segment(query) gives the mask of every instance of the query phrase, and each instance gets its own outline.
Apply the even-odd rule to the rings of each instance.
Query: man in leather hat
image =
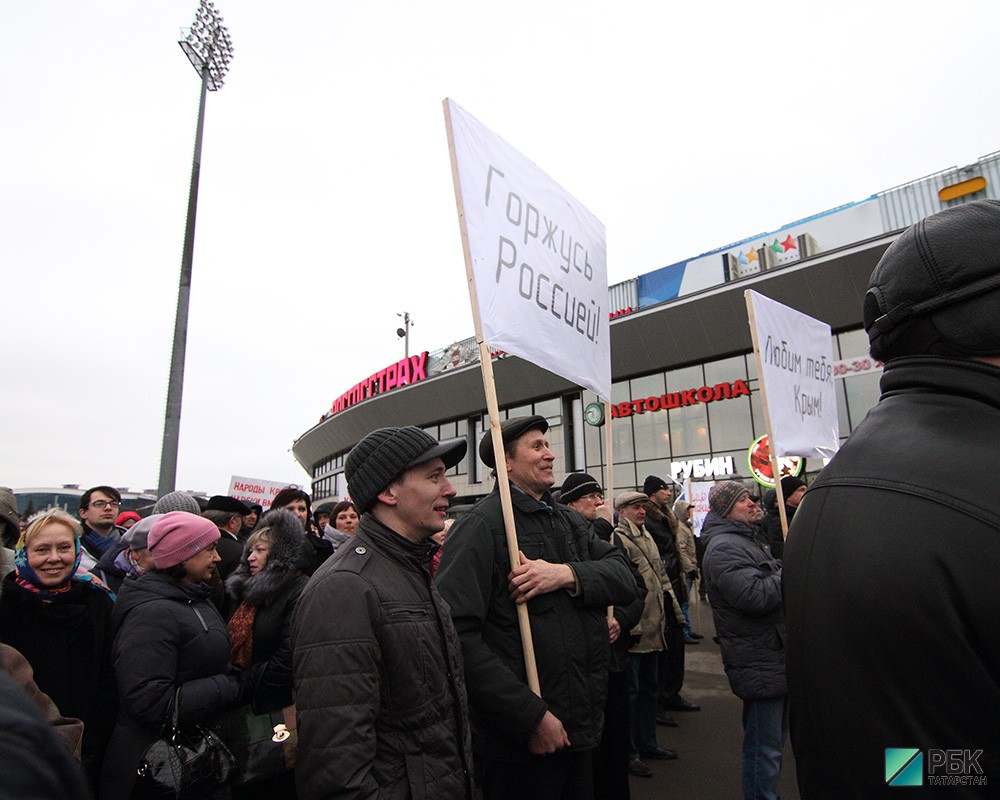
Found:
[[[784,594],[788,629],[787,662],[792,737],[802,798],[872,798],[895,792],[898,785],[941,785],[942,778],[954,779],[948,797],[995,796],[1000,778],[1000,639],[997,635],[1000,598],[995,586],[1000,570],[1000,502],[994,469],[1000,433],[1000,202],[979,201],[947,209],[908,228],[888,249],[872,274],[864,303],[864,319],[873,357],[885,361],[880,400],[806,492],[796,512],[784,549]],[[924,766],[915,765],[918,747]]]

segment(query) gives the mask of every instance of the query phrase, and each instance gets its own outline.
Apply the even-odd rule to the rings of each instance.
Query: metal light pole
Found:
[[[193,24],[179,44],[201,78],[201,89],[182,259],[161,454],[158,495],[162,496],[175,489],[191,280],[192,272],[194,237],[206,97],[207,91],[216,91],[221,88],[233,54],[231,39],[214,4],[208,0],[201,0]]]
[[[398,338],[405,338],[404,347],[404,351],[405,357],[409,358],[409,330],[410,326],[415,324],[407,311],[402,312],[404,313],[397,313],[397,316],[403,318],[405,327],[396,329]]]

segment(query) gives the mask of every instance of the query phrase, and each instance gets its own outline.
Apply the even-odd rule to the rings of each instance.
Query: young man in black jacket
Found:
[[[435,797],[471,800],[473,789],[470,731],[459,642],[445,605],[432,582],[428,567],[437,547],[429,538],[443,528],[450,500],[455,494],[445,472],[464,458],[467,446],[463,439],[440,443],[416,427],[378,429],[361,440],[350,453],[344,466],[350,494],[363,518],[352,540],[318,568],[301,594],[293,625],[293,669],[299,740],[296,761],[296,780],[299,797]]]

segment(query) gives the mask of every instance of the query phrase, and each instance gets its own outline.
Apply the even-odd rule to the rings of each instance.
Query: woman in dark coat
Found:
[[[81,523],[61,510],[49,510],[35,517],[18,541],[15,553],[15,570],[4,578],[0,606],[0,640],[19,651],[33,668],[36,685],[51,698],[63,715],[84,721],[82,765],[92,786],[97,786],[116,708],[115,686],[111,668],[111,624],[114,595],[92,574],[78,571],[81,557]]]
[[[194,722],[214,728],[224,710],[241,702],[242,680],[228,668],[230,643],[226,626],[209,598],[212,568],[220,559],[214,549],[221,533],[209,520],[183,511],[165,513],[153,526],[147,539],[154,567],[136,579],[125,582],[114,612],[113,660],[120,694],[119,716],[108,750],[115,756],[106,760],[100,800],[124,800],[131,795],[143,752],[157,736],[170,710],[177,686],[180,690],[178,714],[181,728]]]
[[[290,731],[296,729],[293,696],[291,624],[297,601],[308,579],[301,570],[311,555],[302,525],[293,513],[278,508],[265,515],[247,541],[247,548],[239,566],[226,582],[232,665],[246,671],[249,703],[255,715],[279,711]],[[234,798],[295,798],[294,771],[287,770],[271,777],[234,787]]]

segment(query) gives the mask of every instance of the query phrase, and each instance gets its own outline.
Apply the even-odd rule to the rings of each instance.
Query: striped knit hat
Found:
[[[467,442],[463,439],[456,439],[440,443],[420,428],[410,426],[377,429],[365,437],[350,451],[345,464],[345,472],[351,499],[362,513],[369,511],[375,503],[378,495],[408,469],[436,458],[441,458],[449,469],[461,461],[467,451]]]

